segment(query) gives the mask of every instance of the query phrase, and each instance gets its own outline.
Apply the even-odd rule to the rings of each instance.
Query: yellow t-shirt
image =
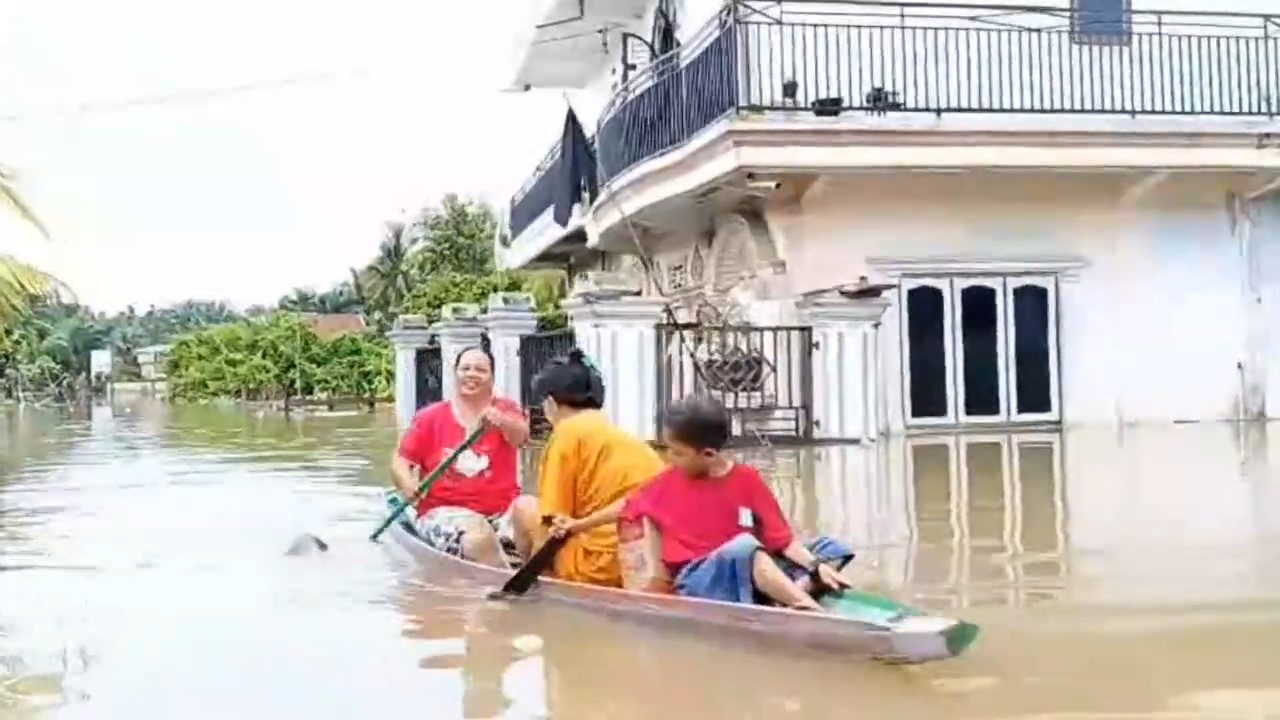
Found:
[[[610,505],[650,480],[664,469],[664,462],[648,444],[613,426],[601,411],[583,411],[559,423],[555,428],[544,451],[539,478],[539,505],[541,514],[583,518]],[[606,524],[571,538],[556,556],[553,572],[557,578],[575,582],[612,586],[621,586],[621,571],[618,559],[618,537],[615,525]]]

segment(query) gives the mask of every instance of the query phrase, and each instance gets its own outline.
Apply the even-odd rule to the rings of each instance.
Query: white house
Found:
[[[582,194],[563,226],[552,217],[557,195],[569,181],[557,143],[512,200],[498,259],[507,268],[574,261],[578,269],[637,272],[636,255],[652,261],[642,293],[677,300],[683,322],[706,297],[723,309],[734,296],[741,326],[790,329],[764,341],[732,341],[762,355],[782,381],[747,392],[769,420],[802,403],[818,437],[855,436],[942,426],[1203,421],[1280,416],[1280,342],[1269,339],[1280,315],[1280,139],[1280,15],[1266,16],[1264,0],[1224,0],[1212,6],[1171,0],[1061,0],[1053,5],[705,0],[560,0],[535,29],[514,84],[524,88],[570,88],[574,107],[593,139],[599,195]],[[640,394],[655,400],[701,386],[669,379],[698,361],[663,355],[686,336],[663,329],[616,349],[603,303],[575,309],[600,353],[618,355],[620,379],[656,363],[668,377]],[[852,299],[828,291],[861,280],[888,288],[880,300]],[[651,301],[628,322],[663,322],[662,301]]]
[[[156,380],[163,379],[165,375],[165,366],[171,346],[166,344],[148,346],[138,349],[136,355],[141,375],[144,380]]]

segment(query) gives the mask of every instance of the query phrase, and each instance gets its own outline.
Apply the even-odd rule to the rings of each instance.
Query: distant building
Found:
[[[354,313],[308,313],[303,315],[303,319],[315,334],[323,340],[330,340],[347,334],[363,332],[367,326],[362,315]]]
[[[166,344],[147,346],[138,350],[136,354],[141,376],[145,380],[159,380],[165,377],[165,365],[171,346]]]
[[[110,376],[113,368],[113,354],[110,348],[92,350],[90,356],[90,372],[92,377],[96,377],[101,375]]]

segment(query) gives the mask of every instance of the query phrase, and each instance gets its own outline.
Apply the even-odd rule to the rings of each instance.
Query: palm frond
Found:
[[[20,218],[34,227],[46,238],[50,238],[50,233],[47,227],[34,211],[26,202],[16,188],[15,173],[7,167],[0,165],[0,200],[7,204]]]
[[[0,255],[0,320],[11,318],[24,312],[34,300],[55,297],[62,293],[69,293],[69,289],[62,283],[51,275],[9,255]]]

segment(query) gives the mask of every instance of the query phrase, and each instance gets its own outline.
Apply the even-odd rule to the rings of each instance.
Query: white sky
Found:
[[[295,285],[327,286],[373,255],[385,221],[453,190],[503,204],[558,135],[565,105],[559,92],[500,94],[515,72],[517,36],[531,24],[529,0],[216,0],[9,0],[0,4],[0,160],[19,169],[26,194],[51,227],[57,240],[46,247],[14,222],[0,219],[0,249],[38,263],[71,284],[81,301],[105,310],[174,302],[187,298],[226,299],[238,305],[272,301]],[[203,100],[127,106],[122,101],[277,81],[300,77],[298,84]]]

